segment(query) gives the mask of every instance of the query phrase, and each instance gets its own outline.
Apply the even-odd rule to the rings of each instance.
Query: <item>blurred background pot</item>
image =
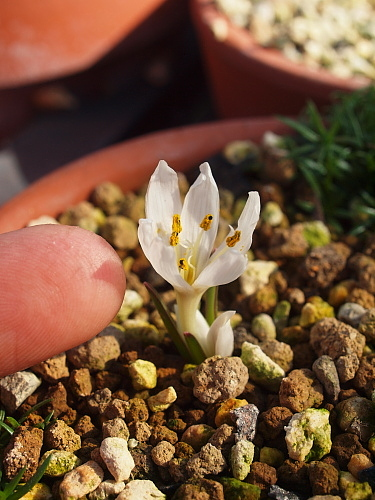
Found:
[[[150,51],[154,51],[163,40],[179,32],[188,12],[187,0],[113,0],[109,3],[104,0],[17,0],[1,0],[0,5],[0,141],[11,136],[33,117],[36,106],[35,95],[48,84],[63,86],[71,82],[80,89],[88,88],[90,92],[102,93],[103,81],[112,67],[124,79],[126,74],[133,72],[137,60],[139,66]]]
[[[135,1],[113,0],[109,3],[104,0],[32,0],[2,0],[0,7],[1,28],[0,33],[0,87],[12,87],[57,77],[79,71],[92,65],[124,38],[132,32],[166,1],[164,0],[143,0]]]
[[[227,120],[183,127],[149,134],[106,148],[82,158],[56,170],[32,184],[22,192],[0,207],[0,233],[22,228],[31,220],[43,215],[56,216],[68,207],[86,199],[97,185],[105,181],[111,181],[118,184],[125,192],[139,188],[147,182],[160,159],[166,160],[172,168],[182,171],[195,167],[219,151],[229,142],[236,140],[251,140],[259,143],[265,132],[270,130],[276,133],[283,133],[288,129],[285,125],[273,118]]]
[[[201,50],[218,116],[225,118],[251,116],[259,116],[276,113],[285,114],[297,114],[304,106],[307,99],[311,99],[319,106],[330,103],[334,91],[352,91],[369,84],[369,79],[358,77],[347,79],[337,77],[324,70],[311,69],[304,65],[289,61],[278,49],[264,48],[257,44],[249,31],[234,25],[217,8],[212,0],[191,0],[192,17],[200,42]]]

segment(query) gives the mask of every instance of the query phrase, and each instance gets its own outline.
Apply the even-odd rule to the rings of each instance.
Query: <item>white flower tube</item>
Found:
[[[225,346],[224,333],[228,344],[233,350],[233,333],[228,322],[234,311],[229,311],[218,317],[210,328],[198,318],[200,302],[203,294],[210,287],[228,283],[238,278],[246,268],[247,260],[247,252],[252,242],[252,235],[260,215],[260,200],[257,192],[250,192],[236,229],[230,228],[227,237],[216,250],[213,250],[219,223],[219,193],[208,162],[200,166],[200,174],[189,190],[182,205],[179,191],[177,174],[164,161],[160,161],[150,180],[146,196],[146,218],[139,221],[138,237],[145,255],[158,273],[175,288],[177,301],[177,324],[181,337],[187,331],[196,338],[207,356],[222,353],[229,356],[229,349]]]

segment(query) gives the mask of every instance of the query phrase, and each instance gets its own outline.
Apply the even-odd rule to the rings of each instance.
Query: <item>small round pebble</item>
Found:
[[[352,302],[345,302],[339,309],[337,315],[337,319],[351,325],[356,328],[357,328],[360,322],[362,317],[366,311],[366,309],[360,305],[356,303]]]
[[[116,498],[116,500],[164,500],[167,496],[161,492],[151,480],[145,480],[135,479],[126,484],[124,489]]]
[[[129,374],[131,378],[134,389],[138,391],[145,389],[152,389],[156,387],[157,381],[157,373],[156,366],[152,362],[140,359],[137,359],[129,365]]]
[[[235,398],[243,392],[248,381],[248,371],[246,367],[239,357],[226,357],[214,356],[208,358],[199,365],[193,373],[192,377],[194,385],[193,391],[195,396],[204,403],[213,403],[231,398]]]
[[[374,466],[374,464],[366,455],[362,454],[353,454],[348,464],[348,469],[351,474],[358,480],[360,476],[360,472],[365,469],[367,469]]]
[[[245,440],[240,440],[232,447],[230,457],[230,464],[232,469],[233,477],[240,480],[244,480],[250,472],[250,466],[253,460],[254,456],[254,450],[255,448],[253,443],[249,441]]]
[[[148,406],[152,412],[165,411],[175,402],[177,398],[177,394],[174,388],[171,386],[161,391],[155,395],[148,398],[147,401]]]
[[[90,460],[84,464],[79,466],[66,474],[63,479],[60,485],[59,492],[62,500],[78,500],[96,489],[102,481],[104,477],[104,470],[94,461]]]
[[[154,463],[159,466],[163,467],[167,466],[169,461],[173,458],[175,451],[175,447],[170,443],[166,441],[160,441],[156,446],[152,448],[151,453],[151,457]]]
[[[107,437],[101,442],[100,449],[100,455],[107,467],[109,471],[117,482],[129,479],[131,472],[135,466],[134,460],[128,449],[127,442],[125,439],[116,437]]]
[[[34,373],[27,371],[20,371],[3,377],[0,381],[0,396],[1,402],[4,406],[7,412],[11,414],[40,386],[41,382],[39,378]]]

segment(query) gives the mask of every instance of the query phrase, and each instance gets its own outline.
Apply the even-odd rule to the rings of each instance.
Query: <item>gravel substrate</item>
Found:
[[[247,272],[236,282],[220,288],[219,310],[234,309],[235,349],[232,357],[212,356],[198,366],[189,365],[178,355],[142,283],[145,279],[158,289],[167,304],[173,304],[174,293],[149,266],[137,243],[137,220],[143,216],[143,195],[125,194],[109,182],[97,187],[90,200],[67,210],[59,219],[59,223],[79,225],[98,232],[114,246],[123,260],[129,286],[122,307],[113,323],[91,341],[24,371],[0,379],[0,399],[8,414],[18,417],[42,399],[52,400],[31,415],[13,435],[3,453],[3,469],[8,480],[26,465],[25,480],[33,475],[42,457],[54,455],[42,481],[28,498],[87,499],[203,499],[219,500],[271,498],[296,500],[319,496],[359,499],[371,498],[374,479],[375,427],[373,393],[375,386],[375,239],[372,234],[362,240],[347,236],[335,237],[321,221],[307,221],[289,210],[288,196],[293,196],[292,180],[277,173],[283,190],[269,177],[251,186],[259,190],[262,201],[261,219],[256,230]],[[223,228],[237,216],[248,188],[242,164],[223,167],[220,160],[216,166],[219,180],[229,175],[242,192],[222,191]],[[53,421],[44,429],[35,427],[53,410]],[[181,176],[181,185],[186,193],[187,181]]]

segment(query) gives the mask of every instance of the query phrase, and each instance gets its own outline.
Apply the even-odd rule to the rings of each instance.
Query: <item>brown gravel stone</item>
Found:
[[[313,462],[309,465],[309,477],[313,495],[339,495],[338,481],[339,479],[339,472],[334,466],[327,463],[317,461]]]
[[[375,355],[371,355],[363,357],[360,362],[359,367],[354,378],[353,383],[354,387],[360,392],[364,392],[368,398],[371,398],[372,394],[375,389]]]
[[[117,390],[121,383],[123,378],[121,374],[105,370],[102,370],[95,374],[94,381],[95,379],[95,385],[97,389],[101,389],[105,387],[109,388],[113,392]]]
[[[105,407],[102,412],[100,412],[104,417],[108,419],[121,418],[125,418],[125,413],[129,405],[128,401],[124,401],[119,399],[112,399]]]
[[[195,369],[192,376],[194,385],[193,391],[195,396],[204,403],[213,403],[230,398],[234,398],[242,393],[248,380],[248,370],[239,357],[226,357],[214,356],[208,358]]]
[[[86,398],[86,411],[91,415],[96,415],[102,412],[107,405],[111,402],[112,398],[112,392],[107,388],[96,391]]]
[[[79,435],[75,433],[73,429],[61,420],[57,420],[56,422],[49,426],[47,428],[44,433],[44,437],[45,445],[52,449],[62,450],[69,451],[74,451],[78,450],[81,446],[81,439]]]
[[[146,444],[140,443],[137,447],[131,450],[130,451],[135,463],[135,466],[132,471],[132,477],[135,479],[142,479],[155,480],[157,477],[157,467],[152,460],[151,455],[152,446]]]
[[[196,452],[200,450],[202,446],[206,444],[215,431],[212,427],[206,424],[196,424],[187,428],[181,437],[181,441],[185,442],[192,446]]]
[[[140,442],[147,442],[151,435],[152,429],[148,423],[144,421],[133,421],[128,424],[128,425],[130,436],[130,437],[135,439]]]
[[[130,436],[130,433],[127,425],[123,419],[119,418],[115,418],[110,420],[103,422],[102,429],[103,439],[107,437],[120,437],[126,440],[128,440]]]
[[[270,341],[261,342],[260,346],[263,352],[275,362],[282,367],[285,372],[287,372],[291,370],[293,366],[293,353],[292,349],[288,344],[281,342],[277,340],[268,340]]]
[[[127,406],[125,414],[125,420],[128,424],[133,421],[147,421],[149,416],[149,411],[146,403],[143,399],[137,398],[132,398],[127,402]]]
[[[89,438],[94,438],[98,436],[100,432],[95,426],[92,422],[90,416],[86,415],[80,417],[76,424],[74,425],[74,429],[75,433],[79,435],[82,439]]]
[[[58,385],[50,386],[46,394],[45,398],[47,399],[51,398],[51,402],[46,405],[45,410],[48,414],[52,411],[55,418],[63,419],[66,423],[71,424],[76,420],[76,410],[74,410],[68,405],[67,400],[67,392],[65,386],[60,382],[58,382]]]
[[[308,244],[303,235],[304,228],[302,224],[297,223],[292,225],[290,228],[276,228],[272,234],[269,243],[268,255],[269,254],[270,259],[291,258],[301,257],[305,255],[308,249]]]
[[[369,451],[363,447],[357,435],[350,433],[344,433],[336,436],[332,439],[332,445],[331,452],[337,461],[341,469],[347,469],[347,465],[351,459],[352,455],[361,453],[365,455],[370,459],[371,455]]]
[[[328,287],[338,276],[340,272],[344,269],[347,260],[350,254],[350,248],[346,245],[342,243],[330,243],[330,244],[312,249],[306,257],[302,266],[302,273],[307,278],[309,285],[313,287],[324,288]]]
[[[305,496],[310,495],[311,490],[310,486],[308,470],[309,466],[304,462],[300,462],[289,459],[286,459],[282,465],[277,469],[278,482],[281,487],[285,489],[303,493]]]
[[[104,182],[95,187],[95,188],[91,195],[91,200],[94,205],[102,209],[106,214],[110,215],[117,214],[121,207],[124,202],[124,195],[122,191],[119,186],[113,183],[109,182]]]
[[[175,451],[175,447],[170,443],[166,441],[160,441],[151,451],[151,457],[155,464],[161,467],[167,467],[169,462],[173,458]]]
[[[354,328],[334,318],[325,318],[314,325],[311,330],[310,337],[310,344],[318,356],[327,355],[331,357],[335,362],[339,377],[342,383],[354,378],[356,369],[354,361],[357,360],[358,365],[365,345],[365,337]],[[351,371],[348,367],[352,367]]]
[[[77,368],[87,368],[91,371],[104,370],[109,362],[118,358],[121,353],[119,342],[114,336],[108,335],[103,336],[98,336],[74,348],[67,351],[67,357],[70,363],[71,363]]]
[[[169,442],[172,444],[174,444],[178,442],[178,435],[173,431],[169,429],[165,426],[160,425],[153,428],[152,429],[149,441],[152,446],[156,446],[159,442],[164,440]]]
[[[91,394],[93,388],[92,383],[90,372],[87,368],[83,368],[79,369],[75,369],[71,371],[69,379],[69,388],[73,394],[76,398],[88,396]]]
[[[246,482],[253,484],[257,486],[263,490],[268,490],[271,485],[276,483],[277,479],[277,472],[275,468],[271,466],[261,462],[253,462],[250,467],[250,472],[246,478]]]
[[[207,475],[213,474],[217,475],[226,469],[226,462],[221,452],[215,447],[212,444],[208,443],[202,447],[200,451],[191,457],[188,461],[186,465],[186,470],[189,477],[201,477]]]
[[[293,368],[298,369],[306,368],[311,369],[314,362],[316,358],[316,355],[313,350],[309,342],[304,342],[296,344],[292,347],[293,353]]]
[[[180,486],[173,496],[173,500],[224,500],[223,486],[219,483],[213,480],[204,478],[193,478],[186,483]]]
[[[137,228],[136,224],[130,219],[126,217],[118,215],[111,215],[108,216],[104,225],[100,229],[100,235],[108,241],[111,245],[120,250],[125,250],[134,249],[138,245]]]
[[[355,270],[358,283],[360,287],[365,289],[371,293],[375,295],[375,259],[366,255],[360,254],[362,253],[357,253],[349,259],[349,267]]]
[[[271,313],[277,305],[278,298],[278,294],[273,286],[269,284],[264,286],[254,293],[247,298],[246,300],[249,312],[254,316],[263,313]]]
[[[258,429],[267,440],[272,440],[278,437],[282,433],[284,433],[284,427],[288,425],[289,421],[293,415],[289,408],[286,407],[276,406],[260,414],[259,418],[259,422]]]
[[[224,457],[228,458],[231,449],[235,442],[235,429],[231,426],[227,424],[223,424],[215,430],[211,437],[209,438],[208,442],[220,450],[224,456]]]
[[[375,298],[373,294],[362,288],[354,287],[349,293],[346,299],[346,302],[352,302],[360,305],[366,309],[369,309],[375,307]]]
[[[356,434],[363,441],[367,441],[373,434],[375,430],[375,411],[373,402],[365,398],[356,396],[346,399],[342,401],[335,406],[335,412],[337,416],[336,422],[342,431]]]
[[[300,412],[308,408],[318,408],[322,403],[324,398],[323,393],[323,387],[311,370],[305,368],[291,371],[288,376],[283,379],[280,386],[279,395],[280,403],[281,405],[290,409],[294,412]]]
[[[178,441],[175,445],[175,457],[178,458],[189,458],[195,454],[195,452],[194,448],[187,443],[180,441]]]
[[[207,421],[206,414],[204,410],[197,409],[193,409],[191,410],[187,410],[184,414],[183,418],[187,425],[191,425],[195,424],[206,423]]]
[[[8,444],[3,451],[3,459],[2,459],[4,470],[9,481],[24,467],[27,468],[22,477],[22,481],[27,481],[33,476],[37,469],[39,462],[40,454],[43,443],[43,430],[38,428],[29,428],[21,425],[13,434]]]
[[[38,364],[33,366],[32,370],[42,376],[43,380],[47,381],[49,383],[55,384],[59,379],[64,378],[69,376],[69,370],[66,364],[66,357],[65,353],[61,353]]]

